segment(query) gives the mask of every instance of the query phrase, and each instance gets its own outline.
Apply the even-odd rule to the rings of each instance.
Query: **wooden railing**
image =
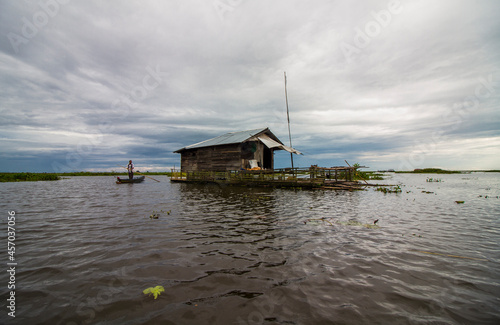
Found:
[[[177,169],[172,169],[171,181],[201,182],[234,183],[276,183],[286,183],[291,185],[296,184],[311,184],[322,185],[326,182],[331,181],[352,181],[356,167],[337,167],[325,168],[314,166],[306,168],[287,168],[279,169],[257,170],[218,171],[190,171],[182,172]]]

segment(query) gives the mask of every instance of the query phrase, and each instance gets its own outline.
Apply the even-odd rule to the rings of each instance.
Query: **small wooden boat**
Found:
[[[145,176],[141,176],[139,177],[135,177],[132,179],[127,178],[123,178],[117,177],[116,183],[118,184],[127,183],[139,183],[145,180]]]

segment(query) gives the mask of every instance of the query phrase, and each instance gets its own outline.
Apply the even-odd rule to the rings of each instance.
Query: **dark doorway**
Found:
[[[273,151],[270,149],[264,146],[263,163],[264,166],[262,167],[265,169],[273,169]]]

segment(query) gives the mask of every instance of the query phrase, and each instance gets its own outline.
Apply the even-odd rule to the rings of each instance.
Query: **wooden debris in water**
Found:
[[[443,256],[456,258],[467,259],[483,261],[490,261],[487,259],[481,258],[469,257],[457,255],[446,254],[433,252],[418,250],[409,250],[411,251],[426,254]]]
[[[368,228],[373,229],[378,229],[381,227],[375,223],[377,223],[378,222],[378,218],[373,224],[364,223],[354,220],[343,221],[337,220],[333,220],[331,221],[326,218],[320,218],[318,219],[310,218],[303,222],[306,224],[309,222],[317,222],[321,221],[322,223],[326,222],[332,226],[336,225],[334,224],[345,226],[356,226]]]

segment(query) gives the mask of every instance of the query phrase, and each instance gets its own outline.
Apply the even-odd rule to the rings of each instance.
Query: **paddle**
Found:
[[[160,181],[146,175],[142,174],[138,172],[133,172],[138,174],[141,175],[142,175],[151,179],[155,181],[160,182]],[[129,168],[120,165],[116,165],[123,168],[127,169]]]

